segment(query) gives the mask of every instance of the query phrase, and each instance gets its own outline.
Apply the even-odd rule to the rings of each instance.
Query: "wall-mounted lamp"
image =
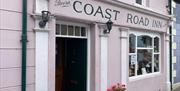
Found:
[[[105,32],[103,33],[110,33],[110,32],[112,28],[113,22],[109,19],[107,23],[106,22],[107,29],[103,31]]]
[[[46,24],[49,20],[51,13],[48,11],[42,11],[41,21],[39,23],[40,28],[44,28],[46,25]]]
[[[180,4],[180,0],[174,0],[175,3]]]

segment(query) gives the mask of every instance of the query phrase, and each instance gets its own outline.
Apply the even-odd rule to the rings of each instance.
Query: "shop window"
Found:
[[[138,37],[137,41],[138,39],[137,43],[138,47],[146,47],[144,48],[148,47],[150,48],[151,46],[152,48],[152,38],[150,36],[142,35],[143,36],[138,36]]]
[[[152,49],[138,49],[137,52],[137,69],[138,67],[137,71],[137,75],[147,74],[148,73],[152,73]]]
[[[159,39],[160,38],[156,37],[154,39],[154,51],[155,53],[159,52]]]
[[[136,32],[138,33],[134,32],[136,33],[130,33],[129,36],[129,77],[137,76],[142,75],[148,74],[161,71],[160,70],[160,37],[159,35],[147,33],[143,34]]]
[[[135,53],[135,52],[136,44],[135,46],[136,42],[135,39],[136,41],[136,36],[134,34],[130,34],[129,41],[129,45],[132,47],[129,47],[129,52],[131,53]]]

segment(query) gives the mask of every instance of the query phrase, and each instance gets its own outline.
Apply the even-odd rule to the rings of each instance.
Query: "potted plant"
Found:
[[[111,88],[107,89],[107,91],[125,91],[126,89],[125,84],[117,83],[117,84],[112,86]]]

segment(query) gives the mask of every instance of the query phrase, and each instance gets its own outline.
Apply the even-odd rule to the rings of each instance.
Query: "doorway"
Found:
[[[68,38],[56,37],[56,91],[86,91],[87,81],[87,39],[73,38]]]

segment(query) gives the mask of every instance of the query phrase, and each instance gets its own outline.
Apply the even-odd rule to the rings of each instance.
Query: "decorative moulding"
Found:
[[[106,28],[108,27],[104,24],[99,24],[98,26],[100,34],[99,36],[102,37],[108,37],[108,33],[104,33],[104,30],[108,29]]]
[[[36,32],[49,32],[50,30],[50,29],[38,28],[34,28],[33,31]]]
[[[35,14],[30,14],[32,15],[30,16],[36,20],[40,20],[41,18],[41,14],[39,13]],[[51,14],[50,19],[50,20],[55,18],[55,15]]]
[[[120,38],[124,38],[127,39],[128,37],[129,28],[125,27],[120,27],[119,29],[121,37],[120,35]]]

